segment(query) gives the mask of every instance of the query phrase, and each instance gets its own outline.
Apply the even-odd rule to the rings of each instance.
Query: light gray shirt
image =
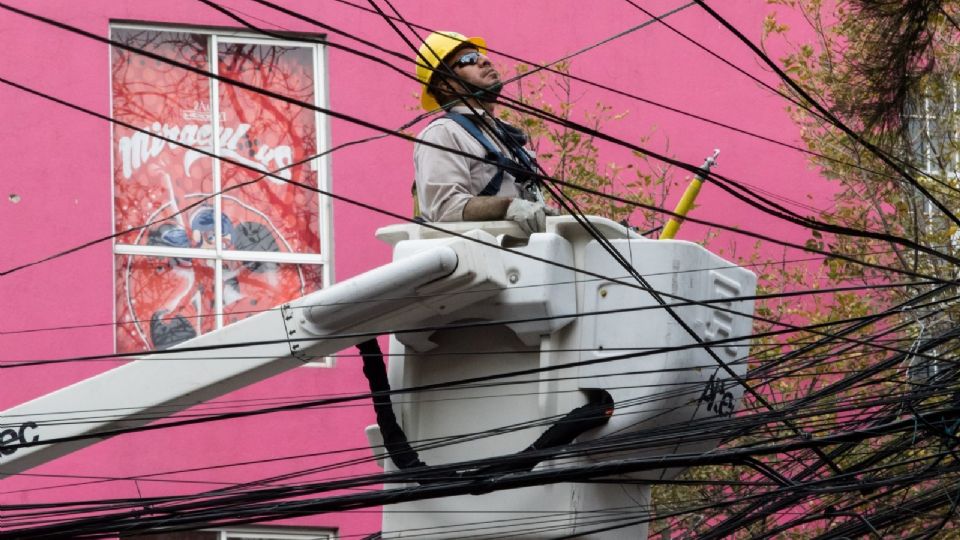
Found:
[[[470,199],[478,195],[498,172],[498,166],[479,160],[485,158],[487,153],[483,145],[452,119],[440,118],[429,124],[418,136],[420,140],[459,150],[479,158],[473,159],[419,143],[415,143],[414,154],[415,178],[419,206],[422,216],[428,221],[462,221],[464,207]],[[520,189],[509,171],[505,171],[498,196],[517,198],[521,196]],[[478,122],[488,139],[505,154],[510,154],[497,139]],[[467,115],[474,114],[469,108],[463,105],[452,107],[452,111]]]

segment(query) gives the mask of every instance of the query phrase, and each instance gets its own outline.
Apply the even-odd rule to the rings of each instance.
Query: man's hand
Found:
[[[546,215],[556,215],[553,211],[541,203],[533,202],[517,198],[511,201],[504,216],[506,220],[515,221],[523,231],[529,234],[536,232],[543,232],[545,229],[545,219]]]
[[[540,203],[528,201],[518,198],[511,198],[499,196],[490,197],[477,196],[470,199],[463,210],[462,215],[464,221],[488,221],[505,219],[517,222],[521,229],[530,234],[534,232],[543,232],[545,228],[545,217],[559,215],[558,211]]]

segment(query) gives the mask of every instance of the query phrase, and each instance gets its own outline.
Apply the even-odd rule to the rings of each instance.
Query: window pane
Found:
[[[115,119],[186,144],[208,150],[212,149],[212,134],[209,81],[207,77],[114,46],[111,51],[112,85],[112,112]],[[115,228],[119,232],[164,218],[184,209],[186,195],[211,194],[213,190],[211,159],[201,154],[123,126],[114,124],[114,146]],[[152,52],[175,61],[207,70],[207,38],[186,33],[122,29],[114,29],[113,39],[136,48]],[[134,243],[138,233],[134,231],[117,238],[117,243]]]
[[[225,193],[240,203],[230,219],[244,221],[260,219],[276,233],[278,250],[302,253],[319,253],[319,196],[315,192],[295,186],[275,177],[257,180],[263,172],[274,171],[282,178],[317,187],[317,172],[312,161],[307,164],[284,168],[316,153],[316,115],[313,110],[295,105],[226,83],[220,83],[219,88],[222,155],[253,168],[254,170],[227,163],[221,165],[221,181],[224,189],[235,188]],[[218,47],[219,74],[310,104],[315,102],[313,48],[227,43]]]
[[[200,259],[121,255],[116,257],[117,307],[117,352],[134,352],[152,349],[165,349],[215,328],[216,320],[214,309],[214,260]],[[158,228],[154,236],[180,234],[169,228]]]
[[[958,156],[958,116],[957,89],[954,82],[947,80],[933,80],[928,83],[923,92],[907,103],[905,112],[908,140],[913,159],[929,173],[955,175],[957,171]]]
[[[301,540],[325,540],[331,537],[327,534],[311,535],[301,535],[297,536],[289,535],[285,535],[281,536],[277,535],[264,534],[259,536],[249,535],[238,536],[228,533],[227,540],[294,540],[292,539]]]
[[[313,163],[285,168],[317,152],[316,112],[248,91],[116,46],[111,50],[112,114],[118,120],[196,148],[187,149],[129,127],[113,126],[115,230],[122,233],[116,244],[158,247],[155,256],[117,255],[117,351],[128,352],[166,348],[217,328],[216,298],[222,297],[225,325],[321,288],[322,266],[209,260],[213,252],[198,253],[194,249],[214,250],[219,244],[225,250],[289,253],[320,253],[319,194],[276,179],[256,180],[262,171],[280,171],[281,178],[317,187],[318,175]],[[217,49],[217,68],[222,75],[311,104],[315,102],[315,48],[227,43]],[[172,31],[113,29],[111,36],[119,43],[210,72],[210,36]],[[214,136],[222,156],[257,169],[253,171],[221,161],[219,179],[214,177],[214,161],[196,150],[214,151]],[[213,196],[218,185],[225,191],[218,197],[222,211],[218,214]],[[223,268],[223,281],[214,280],[217,264]]]
[[[320,289],[322,284],[322,265],[283,264],[270,262],[234,261],[224,261],[223,277],[224,325],[232,323]]]
[[[324,540],[332,538],[331,534],[327,532],[303,533],[292,533],[267,531],[261,532],[247,532],[239,533],[228,531],[226,534],[226,540]]]
[[[325,540],[331,538],[328,534],[306,535],[273,535],[266,533],[259,535],[250,535],[246,534],[242,535],[235,535],[227,532],[227,540],[309,540]]]

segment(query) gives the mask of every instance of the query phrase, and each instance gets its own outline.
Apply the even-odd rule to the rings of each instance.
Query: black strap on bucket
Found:
[[[584,432],[605,425],[613,413],[614,403],[610,394],[603,390],[596,390],[588,393],[588,403],[572,410],[549,428],[531,445],[518,453],[502,457],[493,464],[461,472],[459,476],[466,479],[471,478],[488,481],[492,478],[515,472],[530,472],[544,457],[540,451],[567,445]],[[387,453],[398,469],[402,470],[427,466],[411,446],[393,411],[388,380],[383,355],[375,337],[357,346],[363,360],[363,372],[367,379],[372,396],[377,422],[381,432]]]

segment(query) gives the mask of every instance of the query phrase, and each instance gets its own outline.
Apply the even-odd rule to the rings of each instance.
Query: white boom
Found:
[[[290,303],[177,345],[164,353],[147,356],[7,410],[0,414],[0,477],[18,473],[97,442],[96,434],[141,426],[158,417],[169,415],[303,364],[307,359],[327,356],[370,337],[336,337],[345,334],[379,333],[399,327],[414,327],[420,322],[492,296],[507,282],[499,252],[463,238],[446,240],[426,250],[370,271]],[[75,410],[111,410],[109,419],[78,422],[68,420]],[[477,230],[469,235],[484,242],[496,243],[496,238]],[[237,359],[222,359],[235,350]]]
[[[745,376],[756,276],[697,245],[676,240],[652,241],[602,217],[589,219],[653,289],[637,286],[594,237],[570,216],[548,218],[545,232],[526,236],[511,222],[443,224],[451,231],[513,250],[508,252],[418,225],[397,225],[377,231],[380,238],[394,245],[394,262],[283,306],[179,345],[170,351],[141,359],[3,412],[0,416],[0,476],[22,471],[96,442],[96,434],[138,426],[328,354],[398,328],[412,330],[393,335],[388,375],[393,389],[527,370],[540,370],[539,375],[506,379],[503,385],[477,385],[409,395],[393,409],[409,441],[450,441],[421,449],[421,457],[432,466],[519,452],[544,432],[543,419],[561,417],[601,391],[611,396],[616,406],[609,423],[580,435],[580,440],[672,429],[700,418],[722,421],[735,413],[744,389],[736,380]],[[497,493],[440,498],[392,505],[382,518],[385,539],[427,533],[436,538],[456,538],[488,529],[491,516],[498,517],[497,534],[528,538],[576,537],[609,540],[645,539],[650,490],[635,480],[672,478],[680,470],[660,469],[635,473],[628,483],[566,483],[515,489],[507,496]],[[540,463],[541,470],[627,457],[651,457],[711,451],[718,441],[698,439],[678,443],[646,444],[644,450],[628,450]],[[72,409],[114,409],[134,396],[138,404],[107,420],[79,423],[64,421]],[[377,425],[366,428],[374,452],[384,459],[381,431]],[[241,351],[233,361],[215,360],[231,350]],[[624,527],[608,531],[607,521],[623,521]],[[389,458],[381,460],[387,470],[396,470]],[[172,365],[167,358],[190,360]],[[456,323],[488,321],[477,326]]]

